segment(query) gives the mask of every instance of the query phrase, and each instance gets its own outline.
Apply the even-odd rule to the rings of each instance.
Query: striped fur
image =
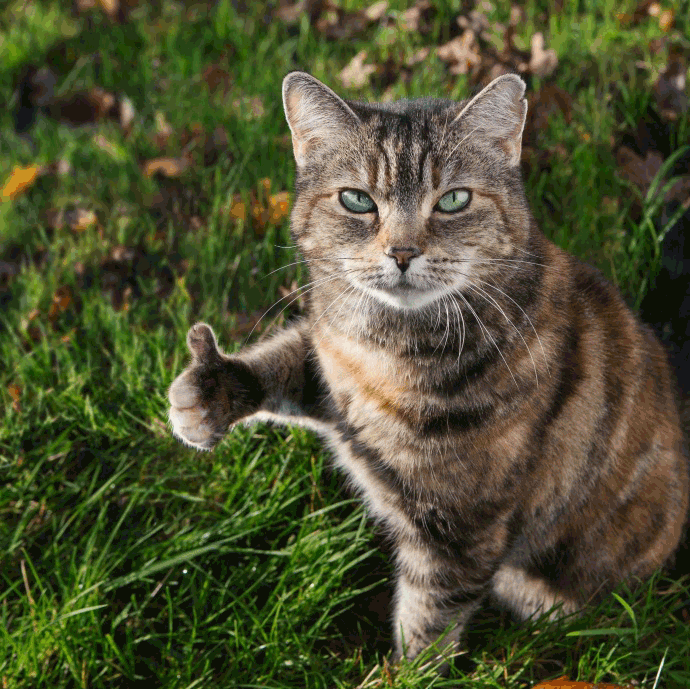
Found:
[[[465,622],[488,594],[496,597],[522,617],[573,612],[618,584],[646,578],[666,561],[677,546],[688,506],[688,470],[670,376],[662,346],[628,309],[617,290],[596,271],[548,242],[535,225],[526,203],[518,163],[525,114],[524,85],[516,76],[500,77],[470,102],[414,101],[382,105],[346,103],[309,75],[293,72],[284,82],[284,100],[298,163],[292,233],[310,270],[307,315],[274,337],[229,357],[219,352],[209,326],[198,325],[189,332],[193,363],[170,387],[171,419],[176,436],[197,447],[209,449],[234,422],[262,419],[305,425],[321,434],[373,517],[388,531],[396,546],[397,590],[394,626],[397,656],[413,657],[454,626],[438,647],[443,653],[456,648]],[[352,213],[338,199],[343,189],[363,190],[377,205],[376,213]],[[436,204],[445,193],[456,188],[470,190],[470,205],[456,213],[441,213]],[[415,251],[404,271],[394,253],[401,247]]]

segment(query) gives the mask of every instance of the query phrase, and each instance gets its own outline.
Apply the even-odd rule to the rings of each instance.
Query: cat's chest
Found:
[[[425,396],[420,392],[420,374],[415,368],[397,357],[378,348],[374,349],[352,337],[329,331],[320,340],[316,348],[320,369],[339,412],[352,424],[361,425],[365,422],[394,423],[409,415],[411,411],[423,404]]]

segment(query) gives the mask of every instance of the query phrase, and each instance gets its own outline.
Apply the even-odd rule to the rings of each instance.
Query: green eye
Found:
[[[456,189],[445,194],[439,201],[435,209],[445,213],[453,213],[461,210],[470,202],[470,195],[469,191],[462,189]]]
[[[355,213],[369,213],[374,211],[377,209],[376,205],[369,195],[364,192],[357,190],[350,189],[340,192],[340,200],[343,206],[348,210]]]

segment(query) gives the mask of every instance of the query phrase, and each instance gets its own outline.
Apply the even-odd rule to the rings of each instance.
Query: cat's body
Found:
[[[210,328],[196,325],[187,338],[195,360],[170,388],[171,420],[176,435],[189,444],[209,449],[235,421],[265,419],[302,423],[324,436],[342,467],[395,544],[398,577],[394,626],[397,653],[414,657],[454,622],[457,626],[443,642],[453,648],[466,621],[487,594],[492,594],[522,616],[574,611],[619,583],[647,577],[675,551],[688,507],[688,469],[665,354],[659,342],[631,313],[616,290],[597,272],[547,242],[530,217],[519,174],[520,141],[526,110],[521,79],[500,77],[469,103],[426,101],[383,106],[346,103],[310,76],[295,72],[284,80],[284,101],[299,170],[291,230],[314,280],[305,317],[272,338],[229,357],[218,352]]]

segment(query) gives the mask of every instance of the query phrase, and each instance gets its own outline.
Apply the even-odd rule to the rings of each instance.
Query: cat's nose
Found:
[[[400,270],[404,273],[409,267],[411,259],[420,255],[421,254],[421,250],[415,247],[390,247],[385,250],[385,254],[395,259]]]

